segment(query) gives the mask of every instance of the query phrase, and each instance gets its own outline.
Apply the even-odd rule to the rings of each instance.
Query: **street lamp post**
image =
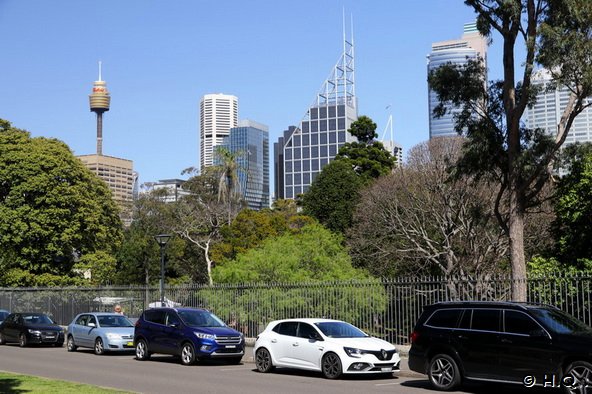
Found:
[[[154,235],[155,241],[156,240],[160,247],[161,261],[160,284],[160,307],[164,306],[164,285],[165,263],[165,248],[167,243],[172,236],[168,234],[160,234],[155,236]]]

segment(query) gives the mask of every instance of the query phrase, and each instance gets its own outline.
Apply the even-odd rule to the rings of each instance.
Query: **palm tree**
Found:
[[[220,171],[220,176],[218,186],[218,201],[228,204],[228,223],[230,224],[233,209],[233,205],[239,207],[242,197],[240,187],[240,183],[238,175],[239,165],[238,160],[242,155],[242,151],[232,152],[227,148],[223,146],[218,146],[216,149],[216,155],[219,163]]]

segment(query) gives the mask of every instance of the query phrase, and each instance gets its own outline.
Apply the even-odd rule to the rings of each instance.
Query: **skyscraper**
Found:
[[[484,60],[486,67],[487,43],[485,39],[478,31],[475,22],[464,24],[464,33],[461,39],[438,42],[432,44],[432,50],[428,57],[427,70],[428,74],[433,70],[445,64],[449,63],[463,65],[467,64],[469,60],[476,60],[478,57]],[[449,111],[442,117],[436,119],[433,115],[433,110],[439,103],[437,94],[430,89],[428,93],[429,121],[429,128],[430,138],[444,136],[454,136],[458,135],[454,127],[454,117],[455,110]]]
[[[223,143],[223,139],[229,135],[230,128],[237,126],[238,118],[238,100],[236,96],[221,94],[208,94],[203,96],[200,103],[200,164],[201,168],[213,165],[214,161],[214,151],[216,146]]]
[[[294,199],[300,194],[306,192],[314,179],[322,169],[326,165],[336,156],[339,150],[345,143],[357,140],[347,132],[351,125],[357,118],[357,99],[355,95],[354,74],[354,47],[353,40],[346,40],[344,32],[343,43],[343,53],[326,80],[297,128],[287,130],[274,146],[274,160],[282,160],[282,164],[274,163],[274,169],[284,172],[276,174],[276,178],[281,177],[284,185],[278,185],[276,180],[276,198]]]
[[[548,71],[543,69],[536,72],[533,76],[532,81],[533,85],[542,87],[536,98],[536,103],[531,107],[527,107],[525,114],[525,122],[528,128],[538,128],[546,130],[551,135],[557,134],[557,126],[569,100],[570,92],[568,88],[564,86],[548,89],[551,82],[551,75]],[[590,107],[585,109],[576,117],[566,138],[565,144],[569,144],[577,142],[592,142],[592,108]]]
[[[270,190],[269,183],[269,139],[268,126],[249,120],[242,120],[238,122],[238,126],[230,129],[229,136],[224,139],[223,145],[231,152],[237,154],[238,174],[241,192],[250,209],[259,210],[269,207]]]

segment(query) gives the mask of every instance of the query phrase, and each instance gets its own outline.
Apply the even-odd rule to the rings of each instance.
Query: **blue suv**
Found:
[[[220,319],[208,310],[192,308],[154,308],[145,310],[135,324],[134,341],[136,352],[136,360],[148,360],[151,354],[158,353],[180,356],[182,365],[192,365],[196,360],[209,359],[223,359],[232,364],[239,364],[244,354],[244,338],[243,334],[229,327]]]

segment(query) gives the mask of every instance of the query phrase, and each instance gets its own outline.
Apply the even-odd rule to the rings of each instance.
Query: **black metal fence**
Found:
[[[297,317],[322,317],[346,320],[372,334],[396,344],[407,344],[409,335],[424,306],[437,302],[452,300],[510,300],[511,279],[506,277],[463,278],[453,277],[421,277],[349,282],[256,284],[207,286],[203,285],[188,285],[169,287],[165,289],[166,300],[172,305],[208,308],[232,326],[242,331],[249,337],[254,337],[272,320]],[[67,325],[77,313],[92,311],[112,311],[116,304],[122,305],[125,314],[131,317],[138,317],[143,310],[158,303],[160,295],[157,287],[128,287],[71,288],[0,288],[0,308],[12,311],[36,311],[50,314],[59,324]],[[571,314],[590,325],[592,321],[592,273],[583,273],[572,275],[558,274],[527,279],[528,301],[554,305]]]

